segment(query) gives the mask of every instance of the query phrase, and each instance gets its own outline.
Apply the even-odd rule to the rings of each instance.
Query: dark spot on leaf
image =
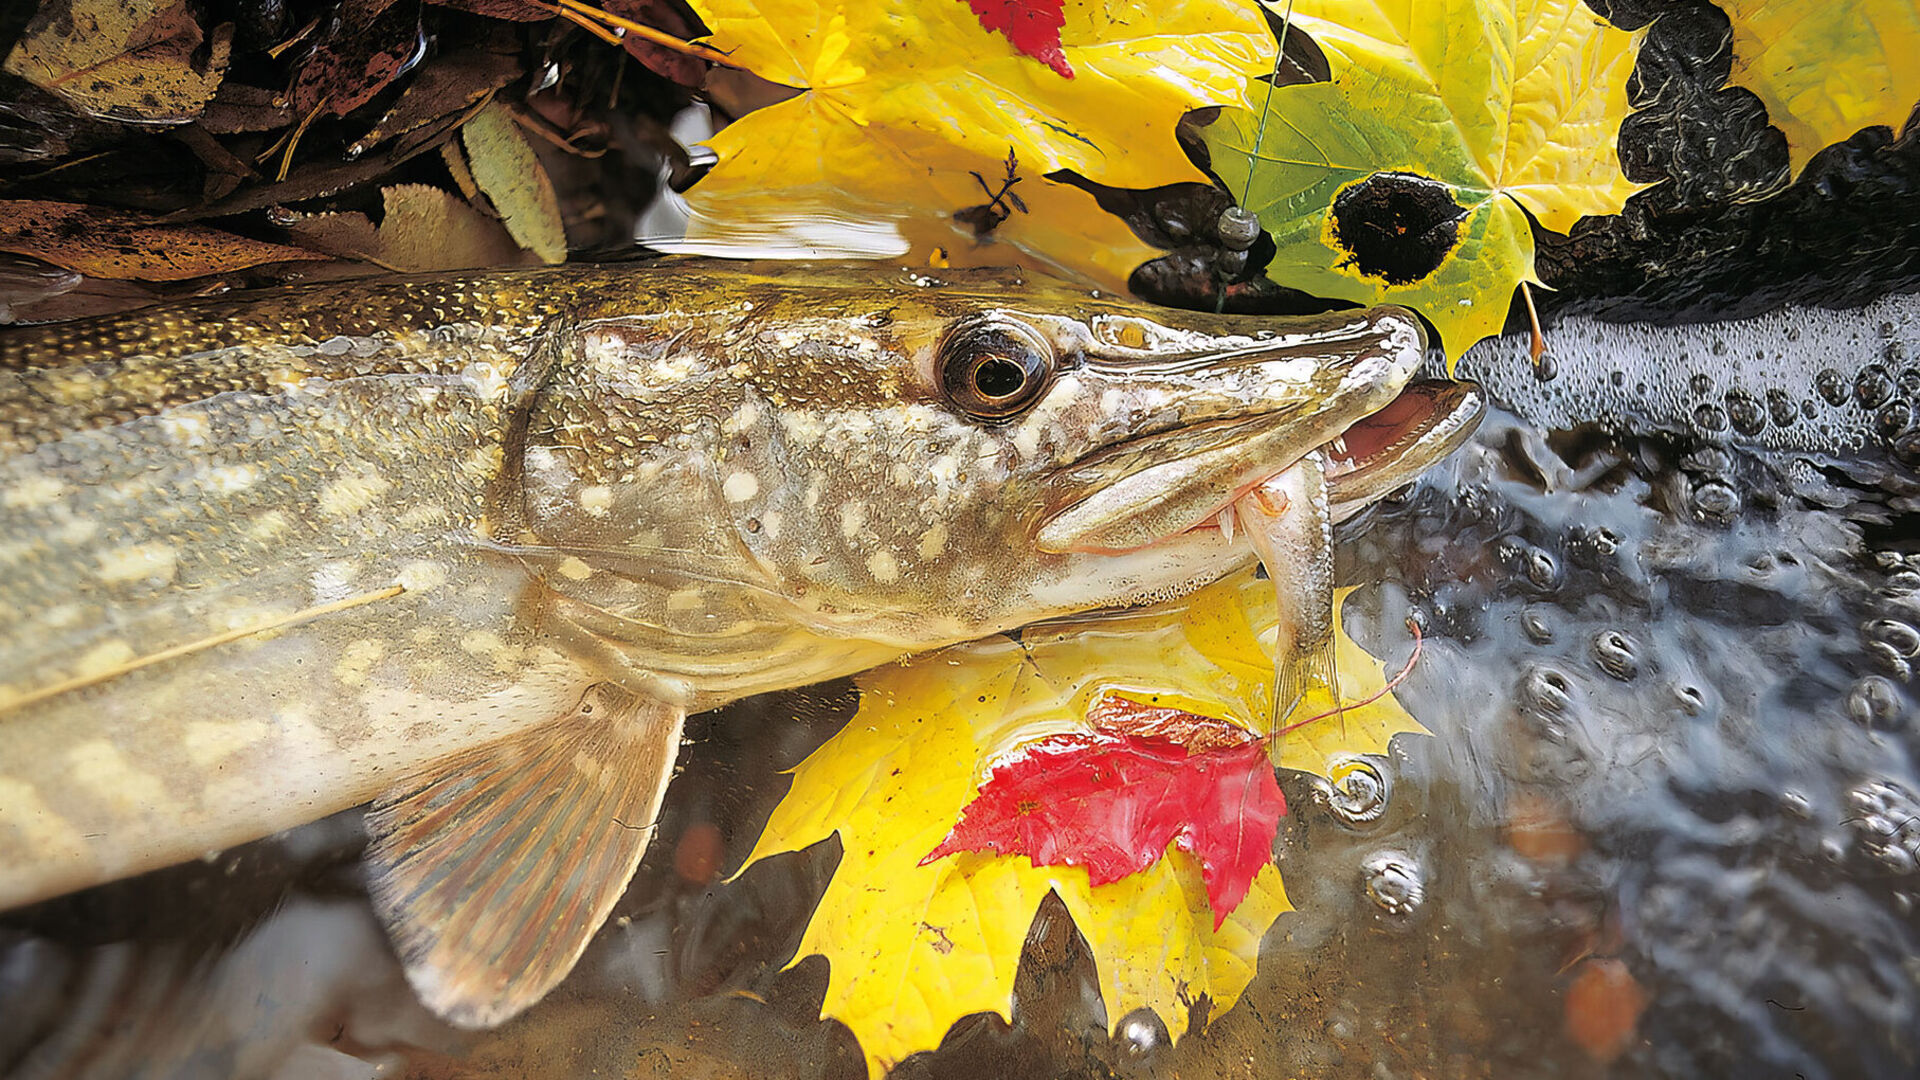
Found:
[[[1469,211],[1455,200],[1448,185],[1405,173],[1378,173],[1342,191],[1333,202],[1334,235],[1346,257],[1343,264],[1353,266],[1365,275],[1381,278],[1393,285],[1409,285],[1432,274],[1459,243],[1459,227]]]

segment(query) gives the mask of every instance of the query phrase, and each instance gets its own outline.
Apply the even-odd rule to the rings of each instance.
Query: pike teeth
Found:
[[[1231,543],[1235,537],[1236,512],[1234,506],[1230,504],[1219,512],[1216,518],[1217,526],[1226,542]]]
[[[1331,449],[1337,454],[1344,456],[1348,455],[1348,450],[1343,433],[1329,444]]]

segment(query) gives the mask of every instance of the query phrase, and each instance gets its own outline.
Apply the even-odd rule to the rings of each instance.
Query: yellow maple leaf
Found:
[[[1437,326],[1450,360],[1503,325],[1515,286],[1536,280],[1528,211],[1547,229],[1564,232],[1583,215],[1615,213],[1639,186],[1624,177],[1617,154],[1617,131],[1628,110],[1626,87],[1643,34],[1618,31],[1575,0],[1293,0],[1292,28],[1307,32],[1328,57],[1332,81],[1253,90],[1250,111],[1229,110],[1207,132],[1215,170],[1273,234],[1278,250],[1267,274],[1277,282],[1318,295],[1367,303],[1396,302],[1415,307]],[[1408,233],[1394,228],[1401,203],[1450,198],[1452,221]],[[1375,235],[1372,244],[1335,211],[1341,199]],[[1363,206],[1369,184],[1376,199]]]
[[[1275,867],[1261,867],[1247,895],[1216,930],[1198,864],[1176,846],[1145,871],[1094,887],[1084,866],[1033,866],[1026,858],[967,852],[920,865],[947,835],[998,759],[1014,748],[1059,732],[1083,730],[1087,706],[1107,692],[1223,717],[1259,734],[1268,732],[1273,658],[1261,641],[1277,624],[1271,586],[1248,571],[1198,592],[1181,605],[1029,629],[1018,643],[996,639],[950,649],[861,676],[862,705],[847,727],[802,763],[747,862],[840,835],[844,855],[795,955],[826,955],[832,968],[822,1011],[853,1029],[875,1074],[912,1053],[933,1048],[954,1020],[977,1011],[1009,1016],[1014,977],[1032,918],[1049,890],[1060,896],[1093,953],[1107,1015],[1115,1022],[1137,1007],[1153,1008],[1177,1033],[1188,1002],[1205,992],[1216,1016],[1231,1008],[1253,976],[1261,936],[1290,905]],[[1294,732],[1281,743],[1282,765],[1328,774],[1353,753],[1384,752],[1393,733],[1422,729],[1390,696]],[[1382,666],[1341,632],[1338,645],[1341,694],[1351,703],[1382,689]],[[1302,717],[1333,708],[1324,690],[1295,710]]]
[[[954,265],[1018,262],[1019,255],[1120,289],[1135,265],[1156,253],[1081,190],[1042,177],[1066,169],[1108,186],[1140,188],[1204,178],[1178,150],[1173,128],[1184,111],[1209,105],[1244,104],[1248,79],[1272,66],[1275,44],[1252,0],[1103,3],[1069,0],[1060,37],[1075,76],[1069,80],[984,27],[965,2],[882,0],[854,5],[810,0],[691,0],[712,34],[707,41],[762,78],[801,90],[798,96],[748,114],[709,140],[721,161],[688,193],[690,243],[740,245],[800,235],[817,222],[861,218],[893,227],[899,247],[924,261],[938,245]],[[1014,190],[1029,212],[1013,211],[984,244],[952,219],[954,212],[988,203],[1012,151],[1021,180]]]
[[[1899,135],[1920,97],[1920,4],[1910,0],[1857,0],[1845,4],[1816,0],[1721,0],[1719,5],[1731,21],[1733,52],[1732,82],[1752,90],[1766,106],[1770,121],[1787,136],[1792,174],[1796,177],[1814,153],[1871,125],[1886,125]]]

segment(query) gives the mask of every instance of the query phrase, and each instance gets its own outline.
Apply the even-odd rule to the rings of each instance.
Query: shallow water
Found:
[[[1404,656],[1408,614],[1425,626],[1426,650],[1399,698],[1435,735],[1407,738],[1340,788],[1292,774],[1277,857],[1295,907],[1268,932],[1257,978],[1239,1005],[1175,1046],[1168,1035],[1196,1018],[1123,1017],[1110,1037],[1087,954],[1061,908],[1043,907],[1030,937],[1011,1025],[981,1017],[957,1024],[940,1051],[906,1060],[898,1077],[1186,1076],[1471,1077],[1913,1076],[1920,1068],[1920,793],[1909,673],[1920,656],[1920,479],[1905,462],[1920,385],[1920,344],[1906,305],[1858,316],[1841,338],[1750,362],[1713,351],[1711,329],[1680,339],[1689,356],[1573,324],[1556,335],[1557,380],[1536,385],[1505,346],[1467,364],[1529,418],[1496,410],[1470,446],[1418,485],[1342,528],[1348,632],[1389,663]],[[862,1059],[846,1029],[816,1019],[826,971],[818,957],[781,971],[836,858],[832,842],[763,863],[731,883],[715,879],[739,865],[795,764],[851,714],[852,692],[844,682],[700,716],[660,834],[635,884],[572,978],[548,1001],[498,1032],[475,1035],[441,1026],[414,1003],[359,890],[355,812],[200,862],[0,917],[0,1069],[15,1077],[693,1077],[861,1077]],[[1794,407],[1753,429],[1726,419],[1728,405],[1784,398]],[[1606,413],[1593,395],[1650,378],[1659,390]]]

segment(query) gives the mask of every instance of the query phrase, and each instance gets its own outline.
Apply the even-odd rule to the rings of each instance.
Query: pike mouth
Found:
[[[1065,533],[1073,508],[1057,513],[1040,531],[1042,548],[1116,554],[1138,550],[1182,534],[1231,530],[1235,501],[1291,468],[1305,451],[1321,450],[1334,519],[1341,520],[1406,483],[1462,445],[1477,427],[1486,406],[1476,383],[1434,380],[1410,383],[1386,405],[1351,422],[1332,439],[1282,457],[1273,468],[1255,473],[1240,469],[1237,483],[1213,488],[1206,497],[1151,499],[1142,491],[1141,512],[1115,527],[1100,528],[1066,542],[1049,542],[1049,532]],[[1202,431],[1182,431],[1183,441],[1206,443],[1217,454],[1239,443],[1240,430],[1272,419],[1260,417]],[[1131,483],[1144,487],[1153,482],[1145,470],[1115,481],[1114,490]],[[1202,492],[1210,487],[1201,476],[1172,476],[1164,482],[1171,487],[1184,480]]]

